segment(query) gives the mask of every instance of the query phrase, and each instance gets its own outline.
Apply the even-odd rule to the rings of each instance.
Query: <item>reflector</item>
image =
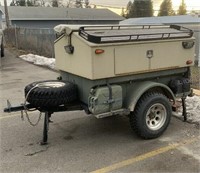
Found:
[[[95,54],[100,54],[104,53],[104,50],[102,49],[96,49],[95,52]]]
[[[186,63],[188,65],[192,64],[194,62],[191,60],[187,60]]]

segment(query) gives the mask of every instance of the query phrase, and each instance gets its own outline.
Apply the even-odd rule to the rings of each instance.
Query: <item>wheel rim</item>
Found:
[[[148,109],[146,116],[146,121],[147,127],[151,130],[159,130],[165,123],[167,115],[167,111],[164,105],[157,103],[153,105]]]
[[[40,83],[35,86],[39,87],[50,88],[57,88],[61,87],[65,85],[65,84],[66,83],[57,81],[55,82],[46,82]]]

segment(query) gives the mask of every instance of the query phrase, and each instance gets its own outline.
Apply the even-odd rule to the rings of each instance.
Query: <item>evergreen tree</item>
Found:
[[[132,7],[133,3],[130,1],[129,1],[126,8],[126,18],[130,18],[132,15]]]
[[[76,0],[75,3],[75,7],[78,8],[83,8],[82,0]]]
[[[172,3],[171,0],[164,0],[161,4],[159,14],[158,12],[158,16],[170,16],[175,15],[175,13],[172,7]]]
[[[127,15],[128,19],[130,17],[149,17],[153,16],[153,4],[151,0],[136,0],[132,3],[131,8],[130,7],[130,2],[128,3],[127,8],[128,12]],[[129,7],[130,9],[128,9]]]
[[[19,0],[18,3],[19,5],[17,6],[26,6],[26,1],[24,0]]]
[[[184,0],[182,0],[182,1],[179,7],[178,14],[181,15],[185,15],[187,12],[186,8],[187,8],[185,3]]]
[[[58,7],[58,1],[56,0],[52,0],[52,7]]]

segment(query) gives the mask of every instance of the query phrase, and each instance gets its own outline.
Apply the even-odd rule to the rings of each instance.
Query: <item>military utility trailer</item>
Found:
[[[158,137],[165,131],[169,124],[172,113],[172,109],[175,109],[175,104],[176,98],[181,98],[183,106],[183,116],[186,121],[185,98],[193,93],[190,87],[190,67],[194,62],[194,47],[195,43],[192,30],[175,25],[148,25],[136,26],[120,25],[88,26],[66,25],[59,25],[54,29],[57,33],[57,38],[55,41],[55,47],[56,67],[60,72],[60,76],[57,81],[45,81],[35,82],[26,86],[25,91],[26,101],[30,103],[26,107],[30,108],[34,107],[41,111],[46,112],[44,127],[44,133],[47,126],[51,114],[58,111],[81,110],[98,118],[102,118],[115,115],[128,115],[132,129],[141,137],[146,139],[150,139]],[[47,139],[42,140],[45,143]]]
[[[79,100],[88,108],[88,112],[100,118],[118,114],[126,114],[130,115],[131,124],[138,134],[145,138],[150,138],[159,136],[168,125],[171,114],[171,108],[175,101],[176,97],[186,97],[191,91],[189,77],[190,77],[189,66],[193,65],[194,59],[194,43],[193,32],[189,29],[174,25],[164,26],[166,25],[120,26],[78,26],[60,25],[54,29],[61,34],[55,42],[56,67],[60,70],[62,80],[74,83],[78,88]]]

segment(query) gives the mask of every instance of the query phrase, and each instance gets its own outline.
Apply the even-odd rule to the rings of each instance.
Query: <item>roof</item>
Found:
[[[135,25],[142,24],[193,24],[197,23],[195,24],[200,24],[200,18],[189,15],[181,15],[179,16],[168,16],[152,17],[136,18],[130,18],[126,20],[120,22],[120,24],[137,24]]]
[[[111,11],[107,9],[101,9],[81,8],[70,8],[44,7],[25,7],[13,6],[9,6],[8,8],[10,21],[11,20],[117,20],[119,21],[124,19],[124,18]],[[0,7],[0,11],[1,9],[4,13],[4,7]]]

